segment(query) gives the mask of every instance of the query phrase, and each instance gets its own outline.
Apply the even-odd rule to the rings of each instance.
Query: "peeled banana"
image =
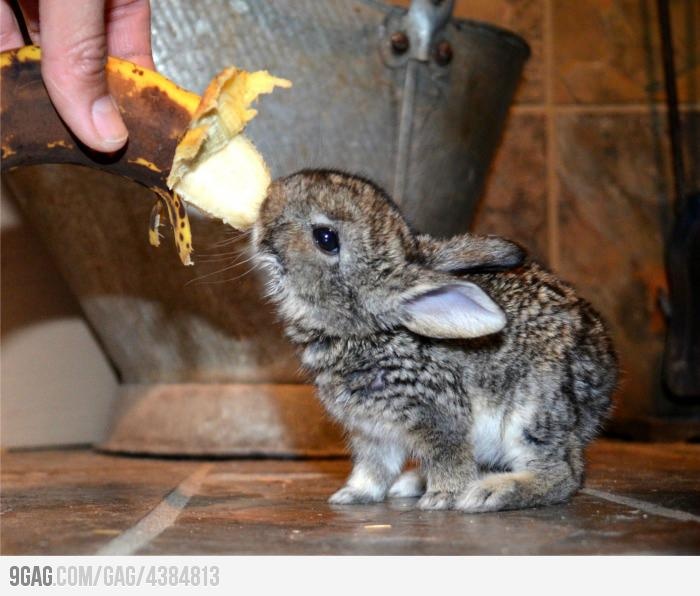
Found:
[[[149,239],[152,244],[159,245],[159,230],[164,208],[174,231],[175,242],[182,264],[191,264],[192,240],[184,199],[241,230],[253,223],[269,182],[269,174],[262,158],[249,140],[239,133],[256,112],[248,106],[262,93],[269,93],[276,86],[287,87],[292,84],[262,71],[251,74],[231,67],[216,76],[202,97],[181,88],[163,76],[127,61],[110,57],[106,66],[107,83],[130,133],[126,147],[112,155],[97,154],[77,141],[55,111],[41,79],[41,50],[34,45],[0,54],[1,97],[0,102],[0,143],[3,168],[44,163],[72,163],[105,170],[131,179],[153,190],[158,197],[150,218]]]

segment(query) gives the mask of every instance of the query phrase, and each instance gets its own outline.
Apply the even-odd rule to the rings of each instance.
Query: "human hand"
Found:
[[[117,107],[107,89],[105,67],[107,56],[111,55],[131,61],[150,69],[154,68],[151,50],[150,23],[150,5],[148,0],[18,0],[32,41],[42,47],[42,77],[55,108],[72,132],[88,147],[101,152],[114,152],[125,144],[128,133]],[[0,52],[24,45],[18,24],[8,0],[0,0]]]

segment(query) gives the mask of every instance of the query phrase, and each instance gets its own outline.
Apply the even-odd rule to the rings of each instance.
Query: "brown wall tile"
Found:
[[[652,116],[640,114],[616,115],[561,115],[557,120],[558,175],[560,188],[561,274],[572,282],[604,315],[610,324],[621,360],[623,375],[616,415],[621,418],[648,415],[659,386],[660,364],[666,323],[657,304],[659,291],[666,287],[663,263],[663,228],[670,211],[668,199],[670,188],[667,174],[666,145],[662,129]]]
[[[552,55],[555,80],[555,96],[557,103],[599,104],[620,103],[642,103],[652,99],[662,99],[663,77],[655,0],[552,0],[553,42]],[[687,102],[700,101],[700,3],[696,0],[670,0],[680,100]]]
[[[525,247],[538,260],[545,263],[548,252],[547,221],[546,161],[545,156],[546,140],[544,115],[513,114],[507,124],[503,141],[499,149],[486,186],[486,192],[478,205],[473,227],[475,232],[486,234],[498,234],[515,240]]]

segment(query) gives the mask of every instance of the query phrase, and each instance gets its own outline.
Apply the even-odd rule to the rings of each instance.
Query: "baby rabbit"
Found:
[[[390,198],[370,181],[340,172],[305,170],[272,183],[251,238],[257,261],[267,269],[269,294],[278,307],[289,337],[303,348],[302,363],[313,375],[324,406],[348,431],[355,466],[345,485],[329,499],[332,504],[376,503],[388,496],[421,496],[417,506],[422,509],[454,509],[477,512],[538,506],[565,501],[582,485],[584,466],[583,449],[592,440],[609,409],[617,375],[616,355],[601,318],[571,288],[533,262],[521,266],[524,256],[518,246],[500,238],[465,235],[442,241],[413,233]],[[416,458],[421,469],[399,476],[408,457]]]

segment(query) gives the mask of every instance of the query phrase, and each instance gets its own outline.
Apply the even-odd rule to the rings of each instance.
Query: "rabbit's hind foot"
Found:
[[[471,483],[463,493],[456,499],[454,508],[466,512],[473,513],[527,508],[554,504],[566,501],[579,487],[579,483],[574,478],[567,466],[564,464],[552,470],[544,471],[521,471],[489,474]]]

